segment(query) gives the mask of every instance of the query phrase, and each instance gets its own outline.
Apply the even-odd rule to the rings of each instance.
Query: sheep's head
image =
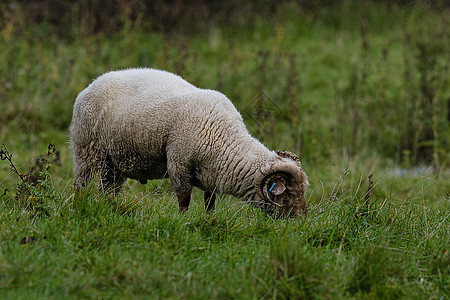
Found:
[[[293,153],[286,151],[277,151],[278,156],[275,163],[260,170],[255,179],[257,193],[262,200],[261,205],[268,214],[281,215],[295,217],[301,216],[306,214],[307,210],[306,206],[305,191],[309,185],[307,177],[302,168],[299,158]]]

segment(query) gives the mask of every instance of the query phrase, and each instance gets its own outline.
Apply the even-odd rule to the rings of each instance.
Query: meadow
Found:
[[[70,22],[59,23],[47,15],[31,18],[19,0],[0,5],[0,299],[120,299],[124,298],[173,299],[343,299],[450,299],[450,12],[444,0],[434,6],[426,1],[406,2],[342,1],[332,4],[311,6],[291,1],[283,1],[247,18],[252,9],[245,6],[241,13],[217,14],[206,22],[201,18],[170,24],[172,31],[138,11],[124,9],[109,26],[97,28],[88,17],[81,17],[75,5],[69,10]],[[271,149],[293,151],[299,155],[311,185],[307,193],[308,215],[300,219],[273,218],[233,197],[220,195],[215,213],[204,213],[201,191],[195,189],[189,212],[180,215],[168,180],[152,181],[145,185],[129,179],[122,193],[113,199],[93,185],[74,195],[71,154],[68,147],[68,133],[75,96],[94,79],[106,71],[131,67],[152,67],[175,72],[199,87],[219,90],[230,98],[242,114],[250,132]]]

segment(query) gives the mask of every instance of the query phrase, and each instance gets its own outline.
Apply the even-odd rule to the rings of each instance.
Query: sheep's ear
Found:
[[[276,180],[271,182],[269,186],[269,192],[270,192],[275,195],[281,195],[286,189],[286,187],[284,182],[285,181],[280,178]]]

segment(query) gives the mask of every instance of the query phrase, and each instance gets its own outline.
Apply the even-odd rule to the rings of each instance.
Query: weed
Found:
[[[59,156],[55,146],[49,142],[48,147],[47,154],[36,159],[34,164],[27,173],[24,174],[19,171],[12,159],[12,153],[9,152],[4,144],[2,146],[0,152],[0,157],[2,161],[7,161],[13,173],[19,177],[19,180],[16,186],[14,201],[17,206],[30,212],[32,217],[49,216],[52,212],[53,202],[58,201],[59,199],[56,192],[53,187],[50,178],[49,170],[51,166],[50,158],[52,155],[56,155],[55,161],[59,163]],[[7,191],[4,189],[4,197]]]

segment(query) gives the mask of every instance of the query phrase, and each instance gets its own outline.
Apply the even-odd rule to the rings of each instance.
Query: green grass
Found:
[[[191,211],[182,215],[178,214],[174,195],[168,191],[166,180],[145,190],[127,186],[124,192],[114,200],[92,187],[75,196],[50,186],[35,186],[35,190],[45,191],[46,196],[37,196],[25,203],[8,197],[2,199],[0,218],[1,227],[0,285],[2,298],[30,297],[60,298],[137,297],[160,298],[343,298],[445,298],[449,296],[449,215],[450,209],[448,201],[442,201],[437,208],[417,204],[413,196],[400,203],[390,198],[371,197],[367,203],[359,197],[354,197],[354,189],[344,187],[355,178],[348,174],[331,189],[324,192],[332,195],[310,201],[310,210],[306,218],[300,220],[267,218],[261,213],[230,197],[220,197],[216,213],[204,214],[200,193],[195,191]],[[425,197],[417,190],[419,198]]]
[[[0,299],[192,298],[263,298],[450,299],[450,155],[450,126],[447,119],[450,94],[448,9],[437,10],[421,5],[379,5],[369,1],[366,6],[342,0],[336,7],[305,10],[285,2],[269,18],[255,17],[250,23],[241,20],[232,26],[205,25],[205,30],[188,34],[158,32],[131,20],[115,34],[84,34],[75,24],[69,38],[60,38],[47,23],[23,29],[21,16],[0,23],[0,144],[5,144],[13,162],[18,172],[13,171],[7,159],[0,162],[0,223]],[[271,148],[298,152],[312,186],[307,192],[308,214],[304,219],[273,219],[230,196],[220,196],[215,213],[204,214],[201,191],[195,190],[189,213],[178,215],[177,201],[167,180],[149,182],[145,187],[130,179],[121,194],[114,199],[91,186],[77,196],[72,194],[72,164],[67,142],[73,103],[76,95],[96,77],[109,70],[139,66],[160,68],[176,72],[198,86],[218,89],[228,96],[242,113],[251,133]],[[31,172],[35,180],[25,184],[19,176]],[[54,143],[59,154],[47,154],[47,144]]]

